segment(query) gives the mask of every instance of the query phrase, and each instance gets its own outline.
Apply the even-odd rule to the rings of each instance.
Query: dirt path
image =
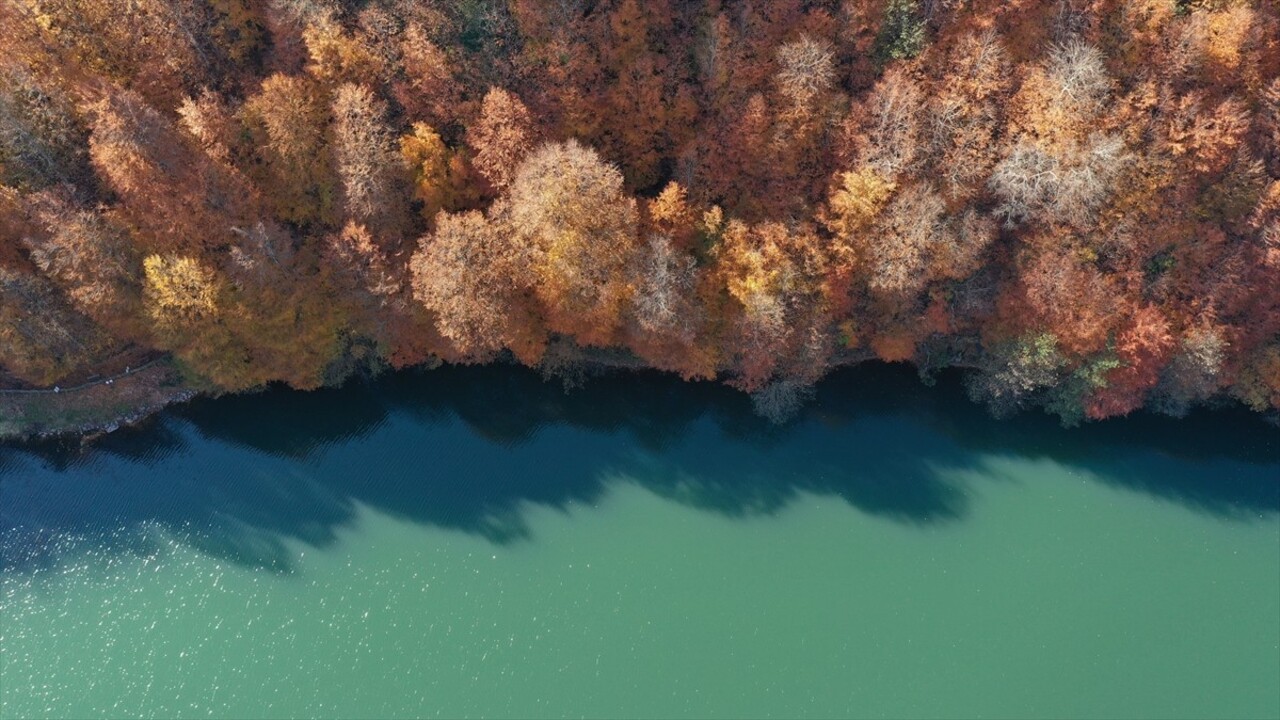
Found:
[[[116,381],[136,374],[166,359],[165,355],[161,355],[136,367],[127,366],[123,372],[110,376],[68,387],[55,386],[51,388],[17,389],[0,389],[0,395],[11,395],[22,394],[29,395],[74,393],[98,386],[105,385],[112,385]]]
[[[134,423],[170,405],[193,397],[197,393],[185,381],[166,356],[161,356],[136,367],[129,366],[126,372],[85,382],[69,387],[0,390],[0,442],[58,435],[87,437]]]

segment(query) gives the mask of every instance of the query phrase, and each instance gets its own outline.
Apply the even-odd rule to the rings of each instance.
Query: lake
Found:
[[[746,397],[713,384],[688,384],[654,374],[594,377],[570,392],[526,370],[498,366],[401,373],[339,389],[201,400],[95,442],[0,447],[0,714],[4,717],[408,717],[412,716],[769,717],[1280,717],[1280,430],[1241,410],[1200,411],[1180,420],[1143,415],[1066,430],[1037,412],[998,422],[967,401],[955,376],[926,388],[906,368],[870,365],[831,376],[797,420],[776,428],[753,416]]]

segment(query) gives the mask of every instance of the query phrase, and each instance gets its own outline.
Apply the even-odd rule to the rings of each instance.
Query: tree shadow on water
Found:
[[[993,419],[982,407],[966,401],[958,371],[946,375],[913,409],[913,418],[952,439],[972,454],[1024,460],[1047,460],[1070,469],[1085,471],[1090,479],[1110,486],[1148,494],[1226,519],[1247,520],[1280,514],[1280,431],[1258,415],[1241,407],[1201,408],[1182,418],[1144,412],[1064,430],[1055,418],[1041,412],[1029,412],[1004,420]],[[841,398],[839,390],[833,386],[826,397]],[[847,382],[849,377],[837,377],[834,382]]]
[[[524,512],[531,504],[559,508],[599,502],[613,483],[631,482],[676,502],[738,518],[776,513],[802,494],[835,497],[870,515],[919,526],[962,520],[971,495],[956,471],[983,470],[991,458],[1046,460],[1085,471],[1098,481],[1153,495],[1226,518],[1243,519],[1280,514],[1280,434],[1248,413],[1204,412],[1179,421],[1143,416],[1067,430],[1038,413],[998,422],[964,398],[957,377],[943,376],[937,387],[925,388],[907,368],[873,365],[838,372],[819,385],[814,402],[790,425],[773,426],[753,414],[747,397],[714,383],[687,383],[655,373],[608,374],[570,391],[525,369],[510,367],[454,367],[393,374],[378,380],[307,393],[284,390],[197,401],[137,427],[83,445],[48,443],[0,448],[0,570],[18,572],[50,565],[63,553],[55,539],[78,536],[106,551],[157,552],[156,536],[172,537],[203,552],[248,566],[288,572],[294,560],[286,541],[328,547],[364,506],[422,524],[478,534],[498,544],[530,538]]]

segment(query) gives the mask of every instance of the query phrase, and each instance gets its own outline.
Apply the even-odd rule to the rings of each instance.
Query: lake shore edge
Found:
[[[138,424],[168,408],[202,397],[229,394],[250,394],[262,391],[266,386],[227,394],[193,382],[179,370],[171,358],[164,357],[130,373],[70,390],[60,391],[54,388],[0,389],[0,443],[19,443],[55,440],[79,440],[83,442]],[[665,372],[623,349],[584,347],[568,342],[553,344],[537,370],[549,379],[558,378],[569,388],[594,374],[609,372]],[[847,352],[827,371],[854,366],[875,358],[870,352]],[[429,370],[442,364],[437,361],[400,370]],[[489,362],[519,364],[512,357]],[[398,371],[381,368],[373,374]]]
[[[171,406],[188,401],[207,393],[188,382],[167,357],[120,377],[115,377],[66,391],[56,388],[0,390],[0,443],[20,443],[47,440],[87,440],[137,424]]]
[[[264,391],[267,387],[227,393],[191,381],[169,357],[161,357],[130,373],[67,391],[50,388],[0,390],[0,443],[15,444],[55,440],[88,442],[98,437],[138,424],[171,407],[209,396],[248,394]],[[556,346],[543,365],[535,368],[549,380],[559,378],[569,389],[594,375],[611,372],[666,372],[619,348],[590,348],[567,343]],[[875,356],[868,352],[848,351],[833,363],[826,374],[875,360]],[[385,368],[374,373],[435,369],[441,362],[393,370]],[[1280,413],[1258,413],[1262,420],[1280,428]],[[965,368],[973,366],[962,361],[947,364],[946,368]],[[492,361],[488,364],[520,364],[512,358]],[[801,397],[791,409],[798,412],[804,401]],[[798,389],[810,387],[797,382]],[[774,420],[782,422],[789,418],[785,416]]]

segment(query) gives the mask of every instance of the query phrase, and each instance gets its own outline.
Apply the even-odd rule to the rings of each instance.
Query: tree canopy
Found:
[[[1000,412],[1038,404],[1072,422],[1150,407],[1175,414],[1219,396],[1262,410],[1280,409],[1280,6],[1266,0],[1011,3],[1000,0],[773,0],[769,2],[342,0],[15,0],[0,10],[0,370],[28,384],[56,384],[128,346],[170,351],[200,381],[232,391],[279,380],[304,388],[337,381],[358,367],[509,358],[553,369],[566,361],[548,348],[600,348],[685,377],[719,378],[756,394],[762,407],[784,408],[833,365],[867,358],[969,368],[971,392]]]

